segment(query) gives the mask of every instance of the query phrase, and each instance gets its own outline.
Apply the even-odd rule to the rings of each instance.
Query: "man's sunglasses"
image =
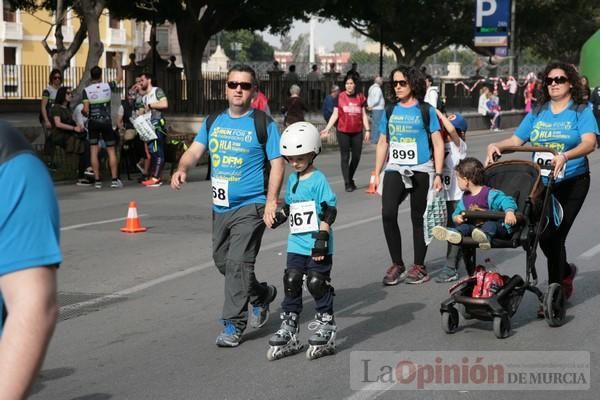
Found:
[[[568,82],[568,78],[564,76],[559,76],[555,77],[546,77],[545,80],[545,84],[548,86],[552,85],[552,83],[561,84],[567,83]]]
[[[408,85],[408,81],[404,80],[395,80],[392,82],[393,86],[394,87],[395,87],[399,85],[401,87],[407,87]]]
[[[242,90],[248,91],[249,89],[250,91],[253,86],[251,82],[244,82],[232,81],[228,81],[227,83],[227,87],[230,89],[237,89],[238,86],[240,86]]]

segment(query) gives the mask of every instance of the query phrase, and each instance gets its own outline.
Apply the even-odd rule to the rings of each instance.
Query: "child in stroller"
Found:
[[[484,170],[484,183],[490,187],[511,194],[517,206],[515,215],[517,224],[510,225],[510,232],[507,237],[494,235],[486,237],[491,248],[513,248],[522,247],[526,252],[525,275],[502,276],[502,286],[485,298],[471,296],[478,281],[472,277],[461,281],[449,289],[450,297],[441,303],[442,329],[449,334],[457,332],[459,324],[459,310],[465,319],[475,319],[493,322],[494,335],[499,338],[509,337],[511,330],[511,317],[515,314],[526,291],[534,293],[538,299],[548,326],[559,326],[564,323],[565,311],[565,298],[560,283],[550,283],[544,294],[537,286],[536,253],[541,233],[557,222],[551,217],[556,211],[551,195],[551,189],[554,184],[554,178],[551,172],[545,189],[541,182],[541,169],[547,166],[523,160],[510,160],[488,165]],[[462,215],[465,222],[499,220],[506,222],[506,212],[488,211],[466,211]],[[552,149],[543,147],[517,146],[504,148],[503,153],[517,152],[544,153],[557,153]],[[481,242],[472,236],[466,237],[461,235],[460,245],[472,248],[481,248]]]
[[[455,226],[454,228],[446,228],[442,226],[433,227],[432,234],[436,239],[458,245],[462,242],[463,236],[471,236],[473,240],[479,243],[479,249],[491,249],[491,241],[494,237],[509,238],[512,231],[512,227],[516,222],[515,212],[517,208],[515,200],[501,191],[485,185],[485,168],[480,161],[472,157],[467,157],[459,162],[455,169],[459,188],[464,191],[463,198],[458,204],[452,216]],[[476,220],[470,223],[464,220],[463,213],[467,211],[500,211],[505,212],[505,220]]]

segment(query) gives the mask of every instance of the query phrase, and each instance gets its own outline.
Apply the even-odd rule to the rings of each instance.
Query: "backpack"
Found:
[[[503,276],[497,272],[487,272],[483,266],[477,266],[475,273],[476,283],[473,289],[472,294],[472,298],[489,298],[496,294],[504,285],[505,281]]]
[[[429,148],[432,159],[433,157],[433,145],[431,139],[430,122],[430,118],[429,109],[433,107],[428,103],[424,102],[420,102],[419,107],[421,112],[423,124],[428,138]],[[387,123],[386,126],[386,136],[389,142],[389,121],[396,103],[387,103],[385,109]]]
[[[254,122],[255,131],[259,142],[263,148],[265,164],[264,171],[264,175],[265,195],[268,190],[268,182],[271,168],[269,158],[268,160],[266,149],[266,144],[268,136],[267,129],[268,124],[274,121],[273,119],[264,112],[255,108],[251,116]],[[219,115],[227,111],[227,109],[212,113],[206,118],[206,124],[207,136],[210,132],[210,130],[214,122]],[[209,169],[207,175],[208,180],[210,175],[210,170],[212,163],[209,158]],[[210,152],[209,157],[210,159]]]

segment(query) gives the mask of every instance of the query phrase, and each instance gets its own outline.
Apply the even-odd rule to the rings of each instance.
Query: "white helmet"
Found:
[[[308,122],[297,122],[288,126],[284,131],[280,139],[280,152],[283,157],[292,156],[297,156],[307,154],[313,151],[317,156],[321,151],[321,143],[320,134],[317,128],[312,124]]]

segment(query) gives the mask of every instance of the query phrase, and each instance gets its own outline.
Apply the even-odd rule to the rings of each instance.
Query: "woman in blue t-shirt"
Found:
[[[502,150],[508,146],[519,146],[529,142],[533,145],[552,148],[558,152],[556,156],[546,153],[534,153],[535,162],[547,165],[548,161],[553,167],[553,173],[557,180],[551,191],[563,208],[563,219],[557,230],[546,230],[540,240],[540,245],[548,261],[548,283],[560,283],[566,299],[570,298],[573,292],[573,282],[577,269],[575,265],[567,263],[565,243],[567,236],[574,221],[585,200],[590,184],[589,165],[587,157],[595,148],[598,127],[591,110],[585,104],[581,82],[577,72],[572,65],[553,61],[545,69],[543,75],[544,81],[542,98],[539,106],[526,115],[513,136],[500,142],[489,144],[487,151],[487,163],[492,163],[494,154],[500,154]],[[543,183],[547,184],[549,172],[542,171]]]
[[[434,108],[424,102],[424,96],[426,91],[425,76],[415,67],[399,66],[391,72],[390,79],[392,83],[393,109],[389,110],[382,117],[378,128],[380,135],[376,150],[375,183],[379,187],[379,175],[383,170],[382,209],[382,218],[384,233],[393,265],[387,268],[383,281],[383,285],[395,285],[404,280],[408,283],[415,284],[427,282],[430,278],[424,263],[427,250],[427,245],[425,241],[423,217],[427,206],[428,194],[432,188],[437,191],[442,190],[442,174],[444,158],[444,143],[441,135],[439,122]],[[398,207],[410,195],[411,220],[413,232],[414,264],[407,270],[403,261],[401,232],[398,223]]]

